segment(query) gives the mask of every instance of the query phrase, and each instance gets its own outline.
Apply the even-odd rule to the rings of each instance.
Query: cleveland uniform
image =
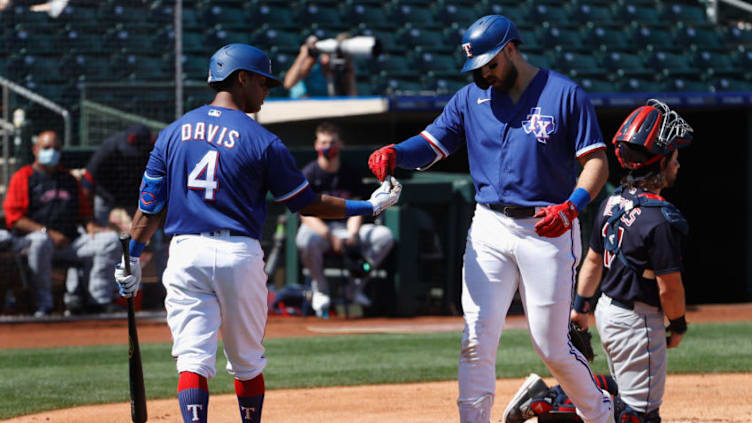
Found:
[[[619,382],[619,394],[624,401],[637,411],[643,413],[660,408],[665,389],[666,375],[666,331],[655,276],[683,271],[682,257],[685,246],[688,225],[678,210],[660,196],[640,189],[621,187],[600,206],[590,242],[590,248],[603,256],[605,270],[601,285],[602,294],[595,310],[596,324],[608,362],[610,372]]]
[[[215,375],[216,335],[218,328],[222,332],[228,372],[239,380],[249,380],[261,373],[265,365],[264,349],[262,345],[267,313],[267,292],[262,250],[259,243],[266,211],[265,200],[267,191],[294,212],[308,205],[315,198],[305,178],[296,168],[293,158],[281,140],[261,126],[242,111],[207,105],[189,112],[160,132],[146,169],[149,178],[164,178],[169,200],[164,232],[172,236],[169,258],[163,279],[167,294],[165,301],[168,322],[173,338],[172,356],[177,357],[177,372],[192,372],[210,378]]]

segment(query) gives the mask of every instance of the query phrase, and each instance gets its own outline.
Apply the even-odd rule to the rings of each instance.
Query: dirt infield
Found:
[[[457,384],[451,381],[415,384],[339,387],[296,390],[275,390],[267,392],[264,408],[264,423],[324,422],[328,423],[443,422],[458,420],[456,408]],[[748,422],[752,413],[752,374],[708,374],[704,375],[671,375],[668,379],[667,393],[661,413],[665,422]],[[355,333],[401,333],[447,331],[462,331],[462,319],[455,317],[420,317],[412,319],[396,319],[322,320],[311,318],[271,318],[267,330],[267,338],[301,336],[332,336]],[[125,343],[126,321],[97,321],[93,322],[9,324],[0,325],[0,337],[3,341],[3,348],[22,348]],[[10,423],[47,423],[130,422],[129,403],[119,403],[53,411],[6,420]],[[752,321],[752,304],[715,306],[696,307],[688,312],[687,321],[692,322]],[[212,422],[239,422],[235,395],[216,395],[211,397],[209,414]],[[179,423],[181,419],[176,399],[149,400],[150,421]],[[522,379],[499,379],[497,383],[497,399],[491,421],[498,421],[506,403],[522,383]],[[170,333],[163,322],[139,322],[139,337],[142,343],[170,342]],[[522,316],[511,316],[507,327],[525,327]]]

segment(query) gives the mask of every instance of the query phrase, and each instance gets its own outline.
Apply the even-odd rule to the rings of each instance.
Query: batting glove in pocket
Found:
[[[544,208],[535,214],[534,217],[542,217],[542,219],[536,223],[534,229],[539,236],[554,238],[561,236],[570,229],[574,220],[578,215],[578,211],[575,205],[571,201],[567,201],[561,204],[553,205]]]
[[[115,275],[115,279],[119,286],[119,292],[122,297],[129,298],[134,297],[138,292],[141,282],[141,276],[142,272],[139,257],[133,257],[129,258],[131,274],[127,274],[125,269],[124,260],[121,260],[121,263],[116,266]]]
[[[401,193],[402,185],[392,176],[388,176],[378,189],[375,190],[368,201],[373,207],[373,215],[375,216],[381,213],[385,209],[397,203]]]

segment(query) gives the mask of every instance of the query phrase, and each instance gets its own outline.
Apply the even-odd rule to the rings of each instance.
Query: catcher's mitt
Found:
[[[583,329],[576,323],[570,322],[569,336],[572,343],[583,355],[589,362],[593,361],[595,355],[591,343],[592,334],[587,329]]]

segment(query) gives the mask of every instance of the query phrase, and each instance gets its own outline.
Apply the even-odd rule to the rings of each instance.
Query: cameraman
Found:
[[[326,317],[331,302],[328,283],[323,274],[323,256],[328,252],[345,255],[345,260],[364,259],[374,268],[380,265],[389,253],[394,243],[393,235],[386,226],[363,222],[362,216],[354,216],[339,220],[324,220],[311,216],[301,216],[301,224],[296,237],[296,244],[299,250],[302,263],[311,272],[312,306],[318,317]],[[314,145],[319,157],[306,165],[302,171],[314,191],[318,194],[336,195],[346,199],[358,199],[365,191],[361,175],[341,161],[340,151],[344,145],[340,137],[340,129],[332,123],[323,122],[316,129],[316,137]],[[371,306],[370,299],[362,292],[368,276],[354,275],[352,282],[346,289],[346,295],[352,301],[365,307]]]
[[[290,91],[290,98],[334,96],[356,96],[355,70],[351,57],[339,51],[331,54],[320,52],[315,45],[319,38],[311,34],[300,48],[299,53],[292,65],[285,75],[284,82],[284,88]],[[348,33],[341,33],[336,37],[336,41],[343,41],[350,37]]]

